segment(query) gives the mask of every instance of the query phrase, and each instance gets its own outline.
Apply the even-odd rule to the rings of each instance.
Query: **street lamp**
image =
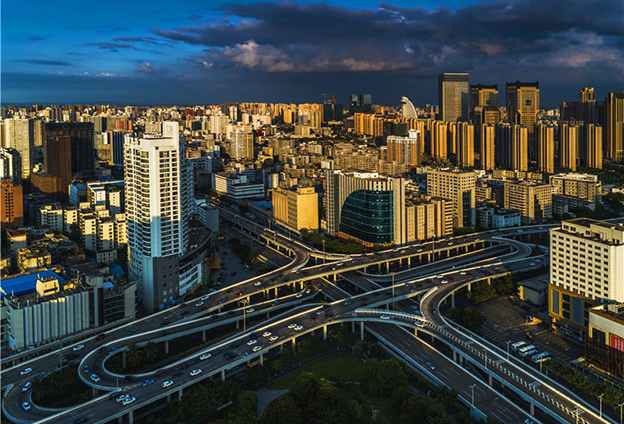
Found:
[[[474,407],[474,389],[476,385],[477,384],[474,384],[470,386],[471,392],[472,393],[471,402],[472,407]]]
[[[602,399],[604,395],[604,393],[599,396],[598,396],[600,403],[600,418],[602,418]]]
[[[622,412],[622,407],[624,406],[624,402],[618,405],[620,408],[620,424],[624,423],[623,422],[622,417],[623,417]]]
[[[322,242],[323,248],[323,264],[327,263],[326,262],[325,251],[325,241],[323,238]]]
[[[511,360],[510,359],[509,346],[511,342],[512,341],[508,341],[506,342],[507,346],[507,361]]]
[[[392,277],[392,289],[393,307],[393,311],[396,310],[395,305],[395,298],[394,300],[395,292],[395,272],[393,272],[391,273]]]

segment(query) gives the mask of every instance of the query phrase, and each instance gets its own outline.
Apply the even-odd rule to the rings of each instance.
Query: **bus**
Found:
[[[521,351],[520,356],[523,357],[531,356],[537,353],[539,351],[535,348],[532,349],[524,352],[522,352]]]
[[[551,359],[548,352],[541,352],[543,353],[536,354],[531,357],[531,361],[536,364],[542,362],[546,361]]]
[[[519,341],[511,345],[513,351],[517,351],[518,350],[527,344],[523,341]]]
[[[518,351],[522,357],[527,355],[525,353],[535,349],[536,347],[533,345],[527,345],[529,346],[524,346],[518,349]]]

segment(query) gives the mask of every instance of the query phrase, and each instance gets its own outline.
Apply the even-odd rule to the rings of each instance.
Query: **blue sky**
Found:
[[[623,91],[624,6],[621,0],[502,0],[471,2],[447,1],[413,1],[255,2],[200,1],[183,3],[157,0],[90,2],[72,0],[53,2],[36,0],[25,3],[14,1],[2,1],[2,103],[206,104],[249,101],[282,102],[321,102],[323,93],[333,93],[344,103],[349,93],[371,93],[375,104],[397,105],[402,95],[410,97],[417,106],[437,102],[437,74],[443,72],[470,72],[471,83],[498,84],[502,101],[505,81],[540,81],[543,107],[556,107],[563,100],[576,100],[580,86],[594,86],[599,100],[610,91]]]

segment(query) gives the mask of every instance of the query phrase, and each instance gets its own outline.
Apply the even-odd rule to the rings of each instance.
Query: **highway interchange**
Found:
[[[80,352],[80,378],[99,392],[99,396],[86,404],[57,411],[37,406],[23,386],[41,373],[53,371],[59,363],[59,353],[47,354],[2,371],[3,409],[6,416],[16,423],[44,422],[65,424],[86,417],[90,423],[104,423],[123,416],[133,417],[133,411],[159,399],[182,396],[184,389],[205,378],[226,378],[230,370],[253,359],[264,358],[268,351],[288,343],[296,343],[297,338],[314,331],[325,334],[333,328],[348,323],[364,332],[374,332],[380,340],[399,330],[409,342],[409,348],[391,347],[396,355],[418,367],[419,356],[436,355],[429,352],[417,356],[419,339],[408,336],[416,331],[430,334],[449,345],[461,362],[468,362],[527,402],[519,407],[504,397],[493,396],[491,387],[461,366],[449,367],[445,356],[437,354],[441,371],[461,374],[467,385],[459,393],[477,382],[475,407],[506,422],[525,422],[530,411],[540,410],[539,417],[550,415],[552,422],[570,422],[577,418],[573,412],[581,402],[563,388],[516,361],[508,361],[505,354],[477,337],[448,324],[437,310],[441,302],[458,290],[465,290],[471,282],[539,266],[535,261],[548,259],[531,257],[531,248],[507,237],[547,231],[549,226],[536,226],[457,237],[433,243],[422,243],[368,255],[326,255],[222,209],[221,216],[229,220],[241,230],[256,234],[267,244],[291,255],[292,261],[287,265],[270,273],[220,289],[203,298],[201,306],[195,306],[196,299],[185,306],[166,310],[107,332],[103,340],[89,339],[80,343],[85,346]],[[149,341],[163,343],[192,334],[200,334],[225,324],[243,320],[243,314],[247,318],[267,315],[265,320],[231,337],[190,353],[184,358],[168,365],[164,375],[155,370],[138,376],[135,382],[124,382],[124,376],[107,370],[106,361],[114,355],[123,355],[131,344],[144,345]],[[388,310],[392,301],[401,302],[409,298],[420,299],[420,317]],[[332,283],[340,275],[365,292],[354,297]],[[585,407],[577,422],[597,423],[610,421],[599,418],[597,412]],[[122,391],[137,400],[127,405],[109,399],[110,392]],[[332,302],[325,305],[309,303],[320,291]],[[421,370],[447,385],[435,371],[420,363]],[[91,379],[94,370],[98,370],[98,382]],[[203,370],[198,376],[189,375],[195,369]],[[198,358],[208,353],[212,356],[204,361]],[[20,374],[26,367],[33,371],[26,375]],[[145,387],[140,384],[146,380],[155,380]],[[448,381],[456,383],[462,379],[456,376]],[[29,402],[30,409],[24,410],[23,402]],[[308,266],[310,261],[327,262]],[[168,387],[162,387],[165,381],[173,381]],[[377,308],[375,313],[362,312]],[[250,338],[257,342],[248,345]]]

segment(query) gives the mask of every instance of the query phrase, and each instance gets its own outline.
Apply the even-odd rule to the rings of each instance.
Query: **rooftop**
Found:
[[[53,277],[57,279],[61,282],[65,281],[62,277],[55,272],[49,270],[46,270],[10,278],[5,278],[0,281],[0,300],[6,295],[14,294],[16,296],[21,296],[35,291],[38,278]]]

